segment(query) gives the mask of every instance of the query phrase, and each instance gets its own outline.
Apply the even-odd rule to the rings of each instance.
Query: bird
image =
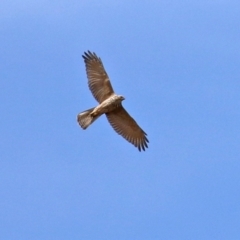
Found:
[[[114,92],[113,88],[107,73],[102,62],[101,58],[97,56],[95,52],[87,51],[82,55],[85,64],[88,81],[88,85],[91,92],[95,99],[98,101],[99,105],[95,107],[89,109],[82,112],[77,115],[77,121],[83,130],[87,129],[95,120],[97,120],[101,115],[105,114],[109,123],[115,131],[133,145],[138,148],[139,151],[143,150],[144,152],[148,145],[149,141],[146,134],[137,123],[129,114],[122,105],[122,101],[125,100],[124,96],[118,95]]]

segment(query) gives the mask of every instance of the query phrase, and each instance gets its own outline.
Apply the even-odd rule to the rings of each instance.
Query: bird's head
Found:
[[[121,95],[119,95],[119,100],[122,101],[126,99]]]

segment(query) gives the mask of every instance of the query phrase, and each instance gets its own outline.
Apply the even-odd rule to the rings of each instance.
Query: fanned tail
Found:
[[[78,122],[80,126],[84,129],[85,129],[95,121],[99,116],[95,116],[93,117],[89,114],[91,114],[91,112],[95,109],[93,108],[86,110],[78,114],[77,119]]]

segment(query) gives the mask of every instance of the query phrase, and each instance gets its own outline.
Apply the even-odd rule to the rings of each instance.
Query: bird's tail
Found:
[[[86,110],[78,114],[77,119],[78,122],[80,126],[84,129],[85,129],[96,120],[99,116],[100,115],[96,116],[91,116],[91,112],[95,109],[93,108]]]

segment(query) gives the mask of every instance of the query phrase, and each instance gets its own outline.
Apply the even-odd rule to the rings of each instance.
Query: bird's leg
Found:
[[[95,108],[90,114],[91,117],[95,117],[99,115],[98,111],[99,110]]]

